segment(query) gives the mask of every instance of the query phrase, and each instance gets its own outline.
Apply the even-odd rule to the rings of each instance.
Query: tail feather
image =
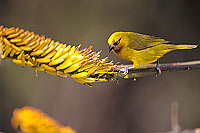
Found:
[[[179,49],[190,49],[197,48],[199,46],[197,45],[176,45],[176,48]]]

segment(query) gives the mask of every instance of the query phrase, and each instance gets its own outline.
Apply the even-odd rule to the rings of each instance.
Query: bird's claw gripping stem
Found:
[[[129,68],[130,69],[135,67],[124,67],[126,68],[121,68],[119,72],[123,73],[125,75],[124,78],[127,79],[128,77]],[[132,79],[135,81],[135,80],[134,76]]]
[[[129,67],[124,67],[126,68],[121,68],[119,72],[123,73],[125,75],[129,74],[128,73]]]
[[[161,74],[161,70],[159,66],[159,60],[157,60],[156,63],[156,67],[155,68],[157,72],[156,77]]]

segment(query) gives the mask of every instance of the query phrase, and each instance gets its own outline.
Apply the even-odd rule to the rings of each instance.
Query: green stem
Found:
[[[131,69],[132,65],[121,65],[117,66],[121,69],[129,68],[128,69],[128,74],[126,74],[123,72],[118,72],[115,77],[117,79],[129,78],[131,79],[141,77],[155,75],[157,74],[157,72],[155,68],[156,64],[149,64],[145,65],[140,66],[140,68],[136,69],[132,68]],[[200,69],[200,60],[196,60],[198,61],[181,62],[176,63],[160,64],[159,63],[160,70],[161,68],[162,73],[165,72],[181,71],[185,70],[189,70]]]

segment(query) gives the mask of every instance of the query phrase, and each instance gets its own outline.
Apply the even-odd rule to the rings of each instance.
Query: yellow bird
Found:
[[[157,69],[159,73],[160,71],[160,70],[158,66],[158,59],[162,57],[165,54],[171,51],[179,49],[192,49],[197,47],[199,45],[178,45],[170,44],[169,41],[167,41],[161,38],[132,32],[113,32],[115,33],[111,34],[108,40],[109,48],[109,53],[112,49],[114,53],[123,59],[134,62],[133,63],[133,67],[135,68],[139,68],[139,65],[142,65],[151,63],[157,61]]]

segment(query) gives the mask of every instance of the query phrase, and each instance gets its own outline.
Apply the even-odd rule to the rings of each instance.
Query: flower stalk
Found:
[[[7,28],[0,25],[0,44],[3,54],[1,55],[1,59],[7,59],[12,61],[17,64],[21,65],[22,67],[27,66],[31,67],[37,71],[44,71],[51,74],[62,77],[70,76],[77,81],[86,85],[91,86],[90,83],[96,82],[109,81],[113,80],[113,76],[118,70],[117,66],[112,63],[108,61],[107,57],[99,60],[100,52],[92,52],[92,46],[79,50],[82,45],[73,46],[54,41],[50,38],[46,38],[45,36],[39,36],[32,32],[17,28],[13,27],[11,28]]]
[[[88,48],[80,49],[81,44],[77,46],[73,46],[55,41],[50,38],[43,36],[45,35],[40,36],[34,33],[35,32],[26,31],[23,29],[13,27],[9,28],[0,26],[0,51],[1,59],[7,59],[23,67],[28,65],[37,71],[43,71],[60,77],[64,77],[71,76],[72,78],[80,83],[90,86],[94,82],[101,82],[105,81],[107,82],[127,78],[134,79],[140,77],[148,76],[153,75],[157,75],[157,72],[155,68],[155,64],[150,64],[141,66],[137,69],[132,68],[131,65],[117,65],[112,62],[108,62],[108,57],[100,59],[100,52],[92,51],[92,45]],[[166,72],[186,70],[199,69],[200,67],[200,61],[192,61],[190,62],[175,63],[165,64],[160,64],[160,68],[162,72]],[[128,73],[125,71],[122,70],[128,70]]]

